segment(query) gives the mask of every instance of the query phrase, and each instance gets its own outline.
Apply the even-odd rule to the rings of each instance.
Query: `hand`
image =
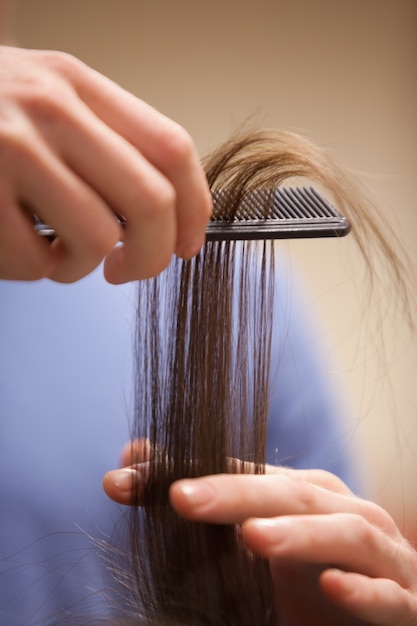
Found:
[[[46,276],[58,282],[72,282],[89,273],[105,258],[104,272],[108,281],[118,283],[154,276],[167,266],[173,253],[188,259],[196,254],[204,242],[206,225],[211,211],[211,198],[203,170],[190,137],[181,127],[78,60],[64,53],[24,50],[0,46],[0,279],[34,280]],[[57,232],[59,237],[52,243],[34,233],[31,214],[35,214]],[[122,228],[116,216],[122,216],[126,225]]]
[[[335,476],[320,470],[303,471],[267,466],[266,475],[218,475],[178,481],[171,486],[170,499],[173,508],[186,519],[216,523],[241,524],[243,536],[249,549],[269,560],[276,595],[279,618],[292,626],[333,626],[370,624],[381,626],[411,626],[417,623],[417,553],[404,538],[388,513],[375,504],[357,497]],[[103,482],[106,493],[115,500],[124,504],[130,504],[132,480],[146,481],[148,449],[142,442],[135,442],[134,457],[144,462],[106,474]],[[123,459],[127,464],[132,456],[127,447]]]

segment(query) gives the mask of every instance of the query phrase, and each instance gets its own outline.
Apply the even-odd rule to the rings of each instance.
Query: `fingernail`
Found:
[[[251,524],[262,529],[263,528],[274,528],[282,526],[282,520],[273,518],[257,518],[251,520]]]
[[[125,277],[126,271],[124,267],[125,252],[123,246],[117,246],[106,256],[104,263],[104,275],[107,281],[113,284],[123,284],[124,282],[128,282],[128,278]]]
[[[178,486],[187,502],[194,507],[204,505],[211,501],[215,494],[215,490],[211,484],[203,481],[183,480]]]
[[[273,541],[274,543],[281,542],[287,539],[289,534],[291,525],[287,520],[280,518],[258,518],[254,519],[251,519],[248,523],[260,533],[261,533],[265,540]]]
[[[111,483],[117,488],[119,492],[132,492],[133,485],[139,480],[140,476],[136,469],[130,468],[124,468],[117,470],[112,470],[106,474],[106,479]]]

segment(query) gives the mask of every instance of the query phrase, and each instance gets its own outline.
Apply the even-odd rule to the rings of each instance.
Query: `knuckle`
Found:
[[[165,162],[165,166],[169,169],[175,169],[183,167],[188,164],[193,160],[195,153],[194,144],[188,132],[178,124],[172,121],[164,130],[164,151],[162,156]]]
[[[75,92],[68,77],[74,70],[69,69],[70,65],[78,63],[74,58],[73,62],[67,54],[55,52],[41,53],[43,64],[43,69],[24,76],[20,82],[9,87],[9,98],[33,121],[54,119],[57,115],[61,118],[68,114],[69,106],[69,98],[73,96]]]
[[[0,121],[0,165],[4,180],[10,185],[12,181],[15,182],[18,177],[20,172],[28,170],[35,163],[39,163],[39,152],[33,147],[37,144],[33,135],[34,142],[30,141],[31,133],[31,128],[25,128],[25,124],[12,124],[4,128]],[[6,173],[9,178],[6,180]]]
[[[365,511],[364,509],[364,514],[371,523],[381,529],[385,533],[391,536],[400,536],[401,534],[392,516],[382,507],[376,503],[371,501],[364,501]]]
[[[0,111],[0,158],[2,178],[6,180],[5,173],[11,170],[21,169],[22,165],[25,165],[25,161],[21,162],[20,159],[24,159],[34,154],[33,144],[35,143],[35,139],[33,127],[24,116],[14,113]]]
[[[315,509],[316,497],[311,485],[306,482],[295,475],[288,475],[291,485],[291,489],[294,495],[294,499],[297,501],[298,505],[303,512],[308,513]]]
[[[69,53],[61,51],[47,50],[40,53],[42,56],[45,65],[59,74],[66,76],[71,76],[75,72],[83,65],[81,61]]]
[[[35,85],[22,99],[22,105],[32,120],[44,127],[49,126],[58,121],[60,123],[68,117],[68,107],[67,109],[68,97],[67,90],[61,85],[51,84],[49,80],[45,80]]]
[[[371,550],[377,547],[377,536],[375,532],[375,527],[366,519],[362,515],[356,514],[350,514],[349,517],[349,523],[354,529],[355,537],[358,545],[365,545]]]
[[[27,63],[22,65],[10,78],[6,76],[2,86],[2,100],[0,114],[0,121],[5,125],[29,125],[31,120],[35,127],[39,116],[41,120],[52,117],[58,113],[62,116],[68,108],[69,94],[74,95],[75,91],[69,76],[75,71],[71,67],[77,65],[78,61],[65,53],[55,52],[32,51]]]
[[[314,470],[314,473],[317,478],[317,484],[321,487],[337,493],[351,493],[349,489],[343,481],[339,477],[332,473],[326,470],[318,469],[320,470]]]
[[[175,207],[176,201],[176,193],[174,187],[168,182],[158,188],[157,208],[159,207],[162,212],[168,211]]]
[[[163,218],[170,212],[175,209],[176,201],[176,193],[174,187],[166,180],[160,180],[153,185],[149,184],[146,193],[146,198],[142,197],[139,206],[141,206],[141,214],[143,219],[152,220]]]

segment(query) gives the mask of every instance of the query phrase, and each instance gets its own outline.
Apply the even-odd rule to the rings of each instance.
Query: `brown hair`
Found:
[[[168,626],[277,625],[267,563],[250,553],[241,542],[239,528],[188,522],[178,517],[168,504],[168,488],[175,479],[224,472],[249,471],[245,461],[253,462],[252,471],[262,473],[264,469],[274,288],[274,244],[249,242],[207,243],[199,255],[191,261],[174,260],[166,273],[138,285],[136,352],[136,404],[132,438],[148,438],[151,448],[149,478],[144,492],[136,492],[143,505],[130,510],[129,574],[124,582],[129,594],[129,611],[144,623]],[[247,190],[262,187],[275,187],[291,179],[302,177],[315,181],[329,192],[334,203],[351,221],[352,231],[372,277],[373,250],[382,254],[403,302],[407,304],[405,271],[396,247],[399,242],[383,233],[385,227],[364,195],[327,153],[302,137],[290,133],[263,130],[239,135],[222,146],[204,161],[211,189],[226,187],[233,192],[232,211]]]

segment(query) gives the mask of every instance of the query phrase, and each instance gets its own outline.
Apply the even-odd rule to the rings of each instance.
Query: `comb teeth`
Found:
[[[213,216],[206,230],[206,240],[254,239],[267,239],[344,236],[351,230],[348,220],[344,217],[313,187],[282,187],[274,189],[257,189],[245,192],[237,203],[228,210],[228,203],[231,197],[226,189],[213,192]]]

